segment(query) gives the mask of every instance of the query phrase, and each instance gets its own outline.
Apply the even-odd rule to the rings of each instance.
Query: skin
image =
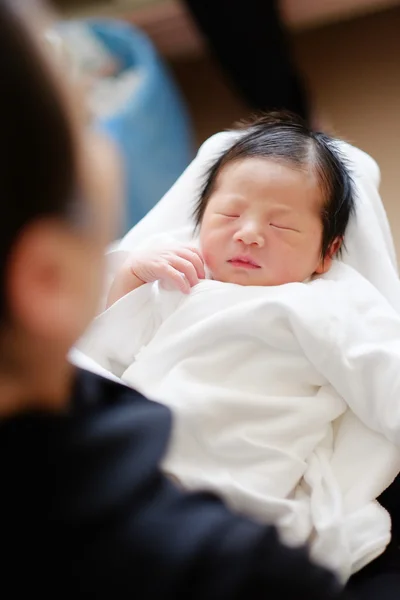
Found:
[[[340,247],[340,239],[335,240],[327,256],[321,258],[321,249],[323,229],[321,218],[321,210],[324,200],[315,175],[311,170],[299,170],[290,165],[262,158],[248,158],[229,163],[223,168],[217,179],[215,189],[210,198],[201,225],[200,239],[203,258],[215,280],[243,285],[272,286],[304,281],[316,274],[321,274],[329,270],[334,255]]]
[[[104,251],[108,243],[115,238],[119,204],[122,196],[122,181],[118,156],[110,143],[91,128],[83,91],[79,84],[71,84],[65,81],[65,63],[43,40],[44,29],[52,24],[52,16],[35,6],[31,14],[26,3],[22,14],[34,50],[40,55],[42,63],[58,92],[59,98],[68,118],[75,143],[77,170],[77,187],[82,198],[82,207],[87,218],[80,228],[60,218],[43,218],[29,224],[16,239],[9,257],[5,285],[10,314],[0,327],[1,360],[0,367],[0,416],[34,408],[59,410],[67,405],[73,378],[73,370],[66,358],[69,349],[82,334],[96,313],[103,280]]]

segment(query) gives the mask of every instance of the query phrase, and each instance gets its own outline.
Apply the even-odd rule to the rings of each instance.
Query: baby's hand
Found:
[[[130,256],[116,276],[108,297],[107,306],[110,306],[126,294],[146,283],[160,281],[164,287],[176,289],[188,294],[190,289],[205,277],[204,262],[199,251],[192,247],[178,246],[170,249],[147,250]]]
[[[161,281],[164,286],[179,290],[185,293],[189,293],[190,289],[198,283],[200,279],[205,279],[205,274],[204,263],[200,253],[196,248],[179,246],[172,249],[156,250],[148,251],[140,255],[135,255],[130,258],[129,262],[131,273],[144,283],[157,281]]]

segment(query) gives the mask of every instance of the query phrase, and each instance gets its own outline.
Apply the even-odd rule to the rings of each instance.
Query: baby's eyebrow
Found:
[[[241,195],[230,194],[228,195],[224,195],[221,197],[221,201],[232,204],[245,206],[249,203],[248,199]]]
[[[295,212],[293,208],[286,206],[278,205],[274,205],[276,206],[271,206],[271,212],[275,214],[276,215],[278,215],[282,214],[283,215],[292,214]]]

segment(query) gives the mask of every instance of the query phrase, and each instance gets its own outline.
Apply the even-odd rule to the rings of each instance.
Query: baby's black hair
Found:
[[[210,166],[194,214],[196,227],[200,226],[210,197],[214,190],[217,178],[222,169],[229,163],[251,157],[260,157],[290,164],[299,169],[308,169],[312,168],[315,172],[325,198],[321,213],[323,228],[323,237],[321,249],[322,259],[326,256],[336,238],[343,238],[351,215],[355,206],[353,181],[345,159],[342,155],[335,140],[326,134],[312,131],[302,119],[290,113],[280,112],[271,112],[241,125],[244,134]]]

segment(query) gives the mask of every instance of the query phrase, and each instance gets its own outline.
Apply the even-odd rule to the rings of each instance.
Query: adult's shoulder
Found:
[[[118,510],[119,503],[137,498],[137,492],[148,483],[151,473],[155,473],[164,454],[170,437],[171,419],[169,410],[163,406],[149,400],[136,391],[121,384],[83,370],[77,370],[69,408],[64,414],[53,417],[47,416],[36,424],[41,433],[41,472],[46,473],[51,501],[48,516],[56,524],[73,522],[75,526],[88,520],[94,524],[97,516]]]
[[[79,429],[89,437],[94,436],[97,431],[100,436],[112,431],[114,436],[118,436],[121,442],[126,436],[131,440],[136,434],[141,444],[152,447],[155,455],[162,455],[169,438],[171,426],[171,414],[168,408],[156,402],[150,400],[137,391],[120,383],[81,369],[77,369],[71,399],[70,422],[71,426],[79,424]]]
[[[136,412],[140,408],[145,412],[152,413],[152,419],[156,415],[161,419],[165,419],[168,423],[170,420],[170,411],[162,405],[156,402],[150,400],[137,391],[127,386],[122,383],[84,369],[76,368],[73,386],[71,396],[71,414],[78,415],[98,412],[109,409],[115,410],[124,408]]]

